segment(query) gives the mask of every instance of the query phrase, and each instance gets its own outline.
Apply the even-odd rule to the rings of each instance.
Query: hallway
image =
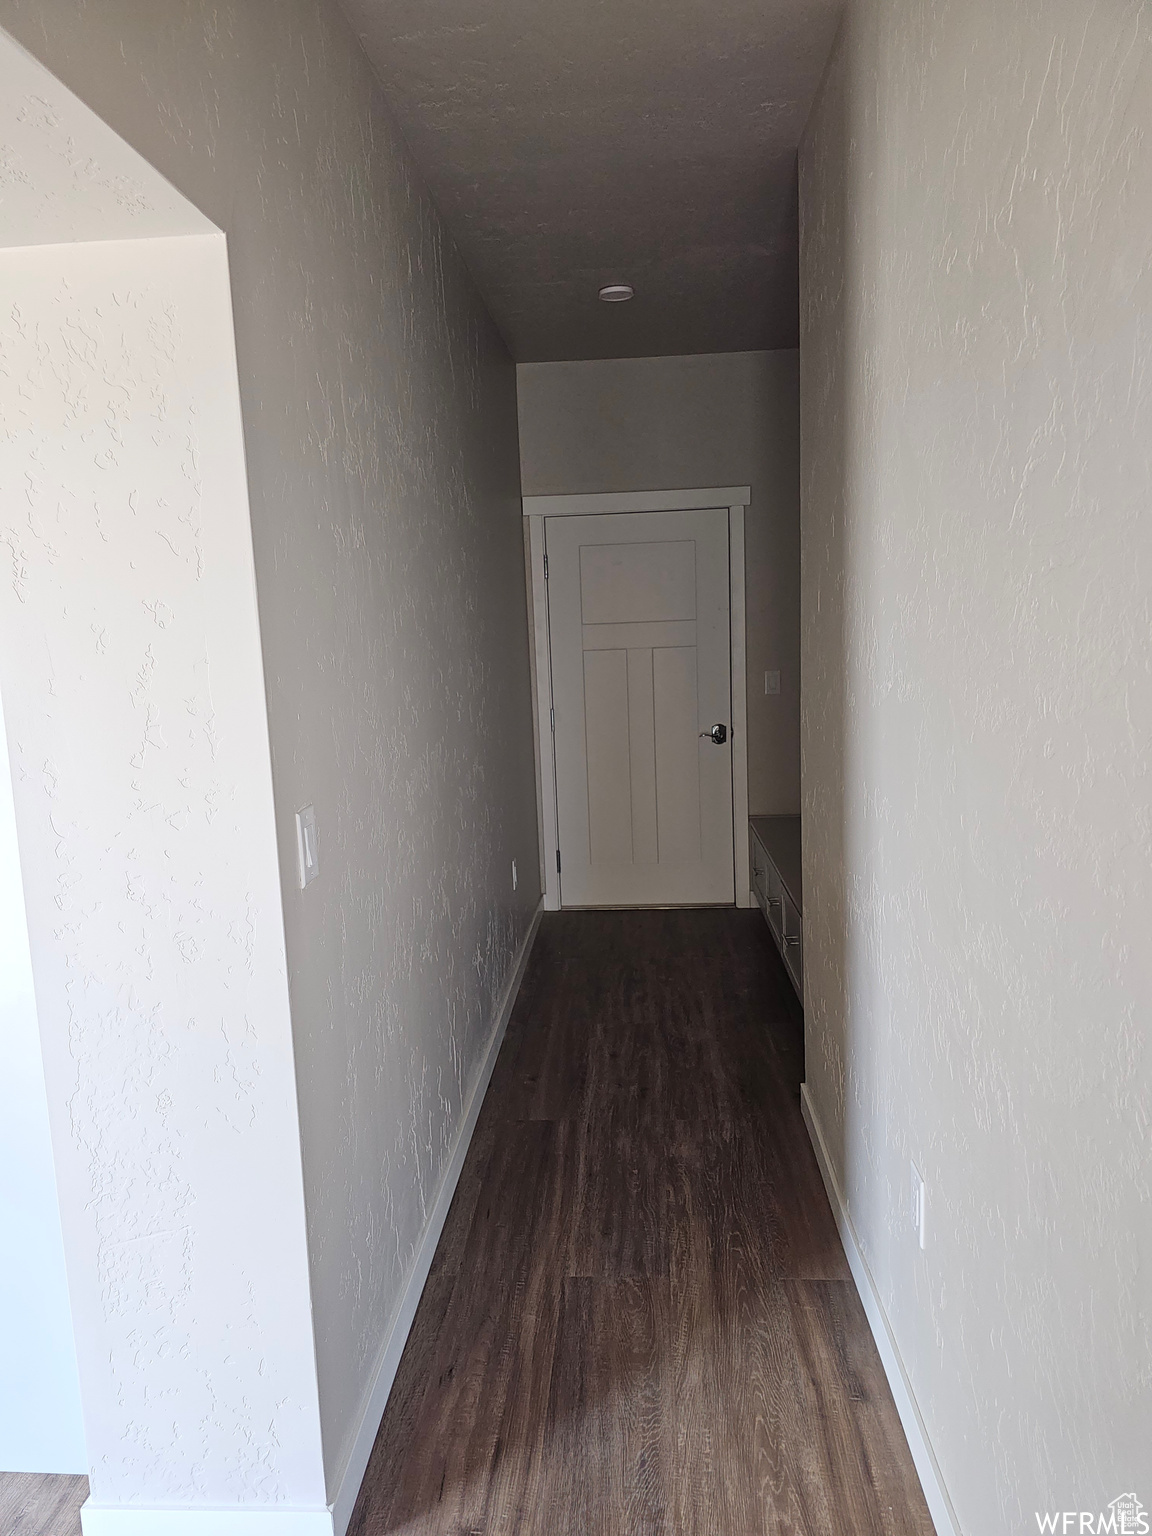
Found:
[[[759,912],[712,910],[569,912],[545,916],[350,1526],[350,1535],[476,1533],[620,1536],[750,1536],[754,1531],[816,1536],[930,1536],[932,1528],[894,1407],[839,1241],[798,1107],[803,1022]]]

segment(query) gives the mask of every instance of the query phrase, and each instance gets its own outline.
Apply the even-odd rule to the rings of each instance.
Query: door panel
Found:
[[[668,647],[653,651],[653,683],[656,749],[656,791],[659,858],[675,862],[701,860],[700,757],[705,745],[700,743],[696,647]]]
[[[599,866],[632,862],[632,820],[628,796],[621,793],[621,785],[628,785],[630,774],[628,652],[617,649],[584,652],[584,700],[588,810],[591,863]]]
[[[718,746],[699,734],[717,724],[731,725],[727,509],[706,511],[553,518],[546,523],[562,904],[566,906],[693,904],[733,900],[731,743]]]
[[[581,617],[584,625],[661,621],[696,620],[695,543],[690,541],[662,542],[650,540],[633,544],[588,544],[580,547]]]

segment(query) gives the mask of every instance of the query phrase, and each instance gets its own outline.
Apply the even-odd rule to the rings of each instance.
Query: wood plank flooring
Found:
[[[88,1494],[88,1478],[83,1476],[11,1473],[0,1473],[0,1536],[81,1536],[80,1508]]]
[[[838,1238],[798,1108],[803,1032],[793,994],[758,911],[569,912],[545,917],[351,1522],[349,1536],[756,1536],[931,1536],[932,1528],[885,1379]]]

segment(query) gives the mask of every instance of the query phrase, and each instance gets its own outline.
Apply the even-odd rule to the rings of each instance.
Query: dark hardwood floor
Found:
[[[545,917],[351,1522],[350,1536],[505,1534],[537,1536],[931,1536],[932,1528],[895,1410],[838,1238],[798,1107],[803,1042],[799,1010],[759,912],[702,910],[557,914]]]
[[[83,1476],[12,1473],[0,1473],[0,1536],[81,1536],[80,1508],[88,1494],[88,1478]]]

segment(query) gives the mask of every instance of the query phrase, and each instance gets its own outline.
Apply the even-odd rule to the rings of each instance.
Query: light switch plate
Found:
[[[764,672],[764,692],[766,696],[778,696],[781,691],[781,674],[778,669]]]
[[[319,874],[317,829],[314,808],[309,805],[296,812],[296,821],[299,883],[302,890]]]

